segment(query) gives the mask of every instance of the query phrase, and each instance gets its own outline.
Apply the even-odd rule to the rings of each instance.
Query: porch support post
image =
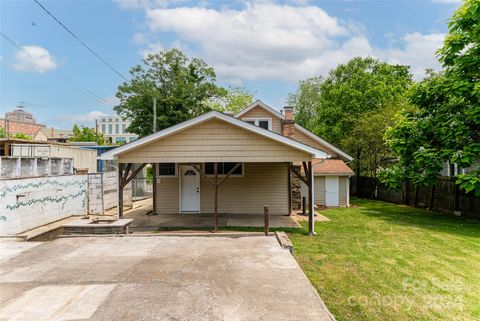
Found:
[[[213,181],[200,169],[198,165],[194,164],[190,164],[206,181],[214,187],[214,207],[215,227],[215,231],[219,230],[218,229],[218,190],[219,188],[233,172],[241,166],[241,163],[237,163],[219,182],[218,178],[218,163],[214,162],[214,179]]]
[[[156,163],[152,163],[153,178],[152,185],[152,203],[153,201],[152,208],[152,214],[155,215],[158,213],[157,210],[157,201],[156,203],[157,197],[157,175],[158,167]]]
[[[124,216],[123,215],[123,186],[124,188],[123,181],[123,170],[124,164],[122,163],[118,163],[117,174],[117,219],[119,219]]]
[[[215,228],[214,226],[215,231],[218,231],[218,185],[219,187],[218,180],[218,164],[216,161],[214,164],[214,178],[215,184],[214,189],[215,187],[214,198],[214,210],[215,224]]]
[[[291,216],[292,212],[292,199],[291,180],[291,163],[287,163],[287,175],[288,193],[288,215]]]
[[[314,228],[314,175],[313,171],[312,162],[310,161],[307,163],[303,162],[304,169],[308,184],[309,200],[309,235],[311,236],[316,234]]]

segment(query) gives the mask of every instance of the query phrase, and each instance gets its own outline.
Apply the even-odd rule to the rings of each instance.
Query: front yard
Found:
[[[288,233],[294,245],[296,258],[328,307],[338,320],[480,320],[480,222],[383,202],[356,199],[353,203],[354,207],[346,209],[331,209],[321,212],[332,221],[317,223],[317,237],[309,237],[301,233]],[[304,223],[303,232],[307,229]]]

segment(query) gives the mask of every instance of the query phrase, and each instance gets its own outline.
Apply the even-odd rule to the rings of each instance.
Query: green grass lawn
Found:
[[[295,247],[295,257],[337,320],[476,320],[480,320],[480,222],[384,202],[355,199],[351,208],[331,209],[321,212],[332,221],[317,223],[315,238],[305,235],[306,223],[299,232],[290,231],[289,236]]]

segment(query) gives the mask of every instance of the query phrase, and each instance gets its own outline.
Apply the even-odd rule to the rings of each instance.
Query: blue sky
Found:
[[[256,93],[256,97],[278,109],[282,108],[289,93],[296,89],[298,81],[311,76],[326,75],[329,70],[353,57],[371,55],[388,62],[410,65],[416,80],[423,77],[425,68],[440,68],[433,52],[439,47],[447,30],[446,23],[461,2],[453,0],[397,1],[313,1],[303,0],[281,1],[207,1],[156,0],[80,1],[47,1],[39,1],[87,44],[124,75],[147,53],[174,47],[180,48],[190,56],[199,57],[215,68],[219,85],[243,86]],[[22,102],[34,114],[39,122],[60,128],[71,128],[74,122],[92,126],[94,117],[101,114],[111,114],[116,88],[123,80],[77,42],[33,1],[0,1],[0,30],[24,49],[18,49],[0,36],[0,115]],[[85,88],[103,100],[103,104],[85,92]]]

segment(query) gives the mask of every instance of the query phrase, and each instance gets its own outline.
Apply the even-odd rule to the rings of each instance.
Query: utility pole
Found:
[[[152,196],[153,202],[152,213],[153,215],[157,215],[157,206],[156,202],[157,190],[157,173],[158,167],[156,163],[152,163],[153,177],[153,181],[152,188],[153,198]],[[153,98],[153,132],[154,134],[157,130],[157,121],[156,98]]]

